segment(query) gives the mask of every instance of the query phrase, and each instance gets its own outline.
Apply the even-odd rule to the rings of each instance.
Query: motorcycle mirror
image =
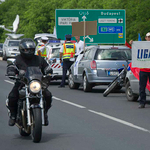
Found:
[[[7,64],[9,65],[13,65],[16,59],[12,58],[8,58],[10,59],[7,59]]]
[[[46,74],[51,73],[52,75],[53,71],[52,68],[49,66],[47,66],[44,70],[45,75]]]

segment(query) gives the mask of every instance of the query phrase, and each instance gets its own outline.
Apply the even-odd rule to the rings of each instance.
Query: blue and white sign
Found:
[[[121,26],[99,26],[99,32],[97,33],[123,33],[123,27]]]
[[[145,68],[150,68],[150,41],[133,41],[132,48],[132,67]]]

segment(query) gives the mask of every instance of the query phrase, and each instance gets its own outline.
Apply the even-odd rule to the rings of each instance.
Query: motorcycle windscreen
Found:
[[[32,80],[36,79],[40,81],[41,81],[43,75],[40,68],[38,67],[28,67],[26,71],[25,77],[27,78],[29,82]]]

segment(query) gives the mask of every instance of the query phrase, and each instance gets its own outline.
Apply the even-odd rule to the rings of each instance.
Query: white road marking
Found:
[[[8,80],[3,80],[6,82],[11,83],[9,84],[13,84],[15,83]]]
[[[87,108],[81,105],[76,104],[66,100],[63,100],[54,96],[53,97],[53,98],[62,102],[75,106],[79,108]]]
[[[92,110],[87,110],[93,113],[101,116],[106,118],[120,123],[131,127],[134,128],[141,130],[145,132],[146,132],[150,133],[150,130],[148,130],[144,128],[137,126],[131,123],[117,118],[107,115],[103,113],[94,111]]]
[[[131,127],[134,128],[135,128],[142,131],[150,133],[150,130],[140,127],[129,122],[116,118],[103,113],[94,111],[92,110],[88,110],[88,111],[101,116],[106,118],[117,122]],[[75,106],[79,108],[86,108],[86,107],[73,103],[66,100],[63,100],[54,96],[53,97],[54,99],[68,104]],[[6,82],[11,83],[9,84],[14,84],[14,83],[8,80],[3,80]]]

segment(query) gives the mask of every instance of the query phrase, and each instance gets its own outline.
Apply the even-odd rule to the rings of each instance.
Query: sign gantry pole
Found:
[[[85,22],[86,16],[83,16],[82,18],[84,22],[84,54],[85,52],[85,35],[86,29]]]

